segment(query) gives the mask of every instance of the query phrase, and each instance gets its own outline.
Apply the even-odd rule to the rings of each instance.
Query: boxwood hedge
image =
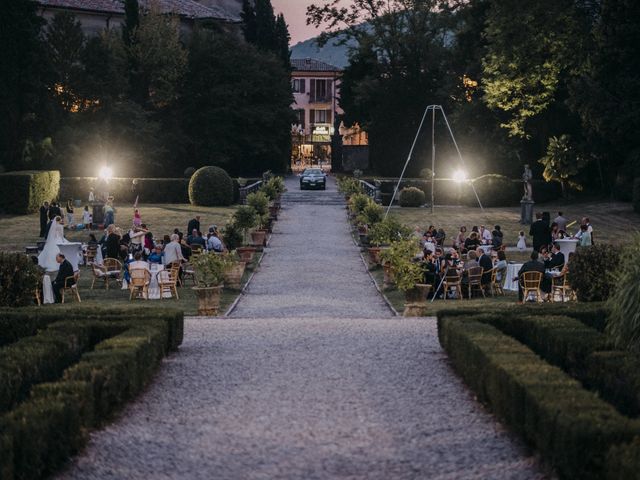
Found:
[[[12,214],[24,214],[33,213],[37,211],[44,201],[50,202],[58,198],[60,187],[60,171],[18,171],[14,172],[0,173],[0,211]]]

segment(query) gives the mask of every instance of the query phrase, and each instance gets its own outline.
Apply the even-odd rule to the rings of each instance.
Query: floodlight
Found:
[[[104,166],[100,169],[99,173],[99,177],[104,180],[108,180],[112,178],[113,176],[113,169],[107,166]]]
[[[453,175],[453,180],[458,183],[461,183],[467,180],[467,175],[465,171],[461,170],[456,170]]]

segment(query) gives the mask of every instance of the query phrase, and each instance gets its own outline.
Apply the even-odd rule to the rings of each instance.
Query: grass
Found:
[[[492,231],[494,225],[500,225],[507,245],[515,248],[519,231],[526,231],[528,246],[531,246],[531,239],[528,235],[529,226],[519,225],[520,213],[518,207],[502,208],[487,208],[482,211],[477,208],[445,206],[436,206],[433,216],[428,208],[391,208],[391,215],[399,219],[402,223],[412,227],[418,225],[425,229],[430,225],[444,229],[447,234],[446,246],[450,246],[454,236],[458,233],[460,226],[465,225],[469,233],[474,225],[484,225]],[[560,210],[569,221],[578,221],[577,225],[570,229],[573,234],[578,230],[579,222],[582,217],[589,217],[594,230],[593,239],[598,243],[624,244],[629,242],[634,234],[638,231],[637,227],[640,223],[640,214],[633,212],[631,203],[613,202],[585,202],[568,204],[556,203],[536,205],[535,211],[550,211],[552,221]]]
[[[191,278],[186,279],[184,287],[178,287],[179,301],[174,298],[158,300],[141,300],[129,301],[129,290],[123,290],[115,282],[111,282],[109,290],[105,289],[102,282],[96,282],[94,290],[90,289],[93,278],[91,270],[86,267],[80,267],[80,278],[79,285],[80,289],[81,305],[87,307],[103,308],[107,305],[111,308],[132,305],[143,305],[151,307],[167,307],[176,308],[183,311],[185,315],[197,315],[198,301],[192,286]],[[224,314],[238,297],[241,292],[224,289],[221,298],[220,315]],[[261,254],[256,254],[254,261],[246,268],[241,285],[245,285],[259,262]],[[46,308],[66,308],[70,305],[80,305],[67,295],[65,305],[56,304],[52,305],[46,305]]]
[[[176,227],[187,234],[186,229],[188,221],[197,215],[201,215],[201,228],[206,232],[211,224],[219,225],[227,224],[236,207],[196,207],[189,204],[142,204],[139,208],[143,221],[153,233],[155,238],[161,238],[166,234],[171,234]],[[39,214],[27,215],[0,215],[0,250],[9,251],[24,252],[25,245],[34,245],[41,239],[37,236],[39,232]],[[116,224],[124,229],[131,227],[133,216],[133,207],[117,207]],[[88,231],[72,231],[67,229],[64,236],[70,241],[88,241]],[[81,209],[75,209],[76,221],[81,218]],[[94,231],[95,236],[100,239],[102,231]]]

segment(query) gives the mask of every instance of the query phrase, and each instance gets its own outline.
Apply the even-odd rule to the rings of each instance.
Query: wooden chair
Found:
[[[501,269],[497,269],[494,267],[491,271],[491,281],[490,285],[491,291],[491,295],[495,297],[498,293],[503,296],[505,295],[504,290],[504,285],[506,278],[506,268]],[[497,274],[501,271],[501,278],[499,282],[497,279]]]
[[[166,266],[167,270],[170,270],[171,272],[175,272],[175,273],[177,280],[177,284],[181,286],[182,288],[183,284],[180,278],[180,271],[182,267],[182,263],[179,261],[175,261]]]
[[[461,277],[456,268],[450,267],[447,272],[444,278],[443,285],[443,297],[445,301],[447,299],[447,295],[449,291],[455,292],[456,298],[462,300],[462,288]]]
[[[568,283],[567,275],[566,273],[561,275],[552,277],[552,286],[550,298],[550,301],[555,302],[558,297],[560,302],[570,301],[575,299],[575,293]]]
[[[96,255],[97,255],[97,250],[98,246],[96,245],[89,245],[86,250],[84,254],[85,265],[90,265],[94,263]]]
[[[192,279],[193,285],[196,285],[196,273],[195,268],[190,264],[192,263],[188,262],[182,265],[183,277],[181,284],[186,284],[186,280],[188,276]]]
[[[81,299],[79,293],[79,283],[80,271],[76,271],[73,276],[68,276],[65,280],[64,286],[61,292],[61,303],[64,304],[65,302],[65,294],[68,292],[77,299],[78,303],[81,303]],[[72,285],[69,282],[74,281]]]
[[[143,298],[148,300],[148,290],[151,280],[151,274],[148,269],[141,268],[136,269],[131,269],[129,273],[130,277],[129,287],[130,293],[130,301],[136,298]]]
[[[536,301],[540,302],[544,301],[543,296],[541,289],[541,284],[544,274],[540,272],[534,271],[526,272],[520,275],[519,279],[520,287],[522,288],[523,296],[523,301],[527,301],[530,295],[533,295],[536,299]]]
[[[169,293],[172,297],[175,296],[176,300],[179,300],[179,297],[177,289],[178,277],[178,272],[174,269],[157,272],[156,276],[158,285],[160,292],[160,299],[163,299],[165,293]]]
[[[93,278],[91,289],[94,289],[96,280],[104,282],[104,285],[107,290],[109,289],[109,281],[114,279],[117,283],[121,282],[121,277],[122,265],[117,259],[108,258],[104,260],[104,265],[97,265],[96,263],[92,263],[91,268],[92,268]]]
[[[193,258],[197,258],[199,255],[203,253],[203,247],[200,245],[191,245],[192,255]]]
[[[483,287],[481,282],[483,273],[484,272],[483,267],[479,266],[471,268],[467,271],[468,279],[467,287],[468,289],[468,298],[471,299],[472,291],[474,288],[482,293],[483,297],[486,298]]]

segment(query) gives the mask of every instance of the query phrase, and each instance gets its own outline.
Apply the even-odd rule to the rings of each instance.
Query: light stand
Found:
[[[385,213],[385,218],[387,217],[397,194],[398,190],[407,168],[411,160],[416,145],[428,113],[432,111],[432,168],[431,191],[431,214],[434,210],[435,196],[435,158],[436,154],[435,139],[435,132],[436,110],[441,112],[452,140],[456,149],[461,165],[465,167],[461,153],[445,113],[442,106],[438,105],[428,105],[425,110],[409,153],[400,177],[388,207]],[[469,182],[477,200],[479,206],[483,211],[483,207],[473,183]]]

